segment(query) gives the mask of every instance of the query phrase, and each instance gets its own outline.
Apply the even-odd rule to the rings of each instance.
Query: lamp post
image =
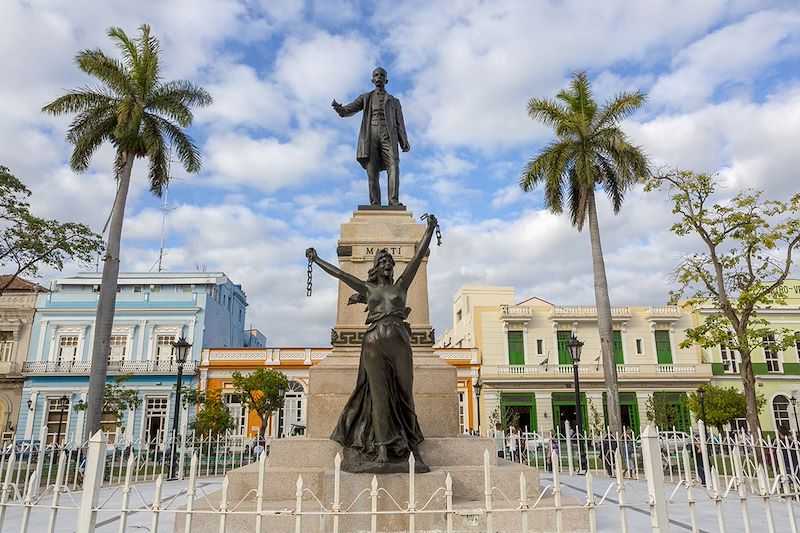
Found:
[[[796,407],[797,399],[793,394],[790,398],[790,402],[792,406],[795,422],[795,438],[797,441],[797,435],[800,430],[800,423],[798,423],[798,417]]]
[[[573,365],[576,412],[576,425],[578,452],[581,472],[586,470],[586,457],[584,448],[581,445],[581,438],[583,435],[582,418],[579,383],[579,374],[578,365],[580,361],[582,347],[584,343],[580,341],[573,335],[566,345],[570,357]]]
[[[171,450],[171,455],[169,479],[175,479],[178,477],[177,466],[177,444],[179,428],[181,393],[183,370],[189,351],[192,345],[188,343],[184,337],[180,337],[178,340],[172,343],[175,360],[177,367],[176,391],[173,424],[173,430]]]
[[[705,390],[703,387],[699,387],[697,393],[698,397],[700,401],[700,405],[701,411],[700,416],[703,424],[706,424],[705,403],[704,402]]]
[[[480,373],[473,383],[473,389],[475,396],[476,400],[477,416],[477,420],[476,427],[479,437],[481,433],[480,428],[480,393],[483,385],[480,379]]]
[[[64,414],[68,407],[69,401],[69,397],[65,394],[60,398],[59,402],[59,406],[60,410],[59,414],[58,431],[54,444],[57,448],[61,440],[63,422]]]

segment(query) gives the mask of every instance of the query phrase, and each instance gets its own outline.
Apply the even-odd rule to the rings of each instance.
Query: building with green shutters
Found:
[[[775,433],[782,424],[797,431],[797,416],[795,403],[800,397],[800,341],[782,351],[774,348],[775,338],[773,334],[764,338],[762,344],[753,351],[751,355],[753,369],[755,376],[757,393],[763,395],[766,402],[759,416],[762,429],[767,434]],[[766,320],[778,330],[787,330],[796,334],[800,334],[800,280],[788,280],[778,289],[785,298],[785,303],[772,305],[757,312],[757,316]],[[712,383],[717,386],[743,388],[740,376],[740,355],[726,346],[718,346],[704,351],[703,358],[711,364],[712,374]],[[711,307],[701,306],[694,311],[697,324],[701,323],[707,317],[719,311]],[[740,420],[740,424],[744,425],[744,420]]]
[[[588,431],[605,426],[605,389],[595,306],[557,305],[535,297],[516,304],[513,287],[464,286],[456,293],[453,303],[453,327],[442,335],[436,346],[441,347],[477,349],[480,363],[480,403],[481,430],[490,430],[492,415],[502,409],[511,413],[521,428],[546,434],[552,429],[563,430],[567,421],[574,426],[578,410]],[[692,326],[692,313],[675,306],[620,306],[612,308],[613,326],[613,347],[618,373],[623,424],[638,433],[646,423],[646,403],[655,394],[677,407],[676,429],[689,430],[693,420],[681,401],[686,393],[695,391],[700,384],[710,382],[713,366],[702,360],[699,347],[680,348],[685,329]],[[582,405],[576,409],[573,381],[573,368],[566,344],[573,335],[584,343],[579,369]]]

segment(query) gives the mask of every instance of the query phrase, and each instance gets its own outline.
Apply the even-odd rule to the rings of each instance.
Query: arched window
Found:
[[[789,401],[787,397],[779,394],[773,399],[772,406],[776,432],[778,432],[782,425],[788,429],[791,429],[789,406]]]
[[[290,379],[285,396],[284,406],[279,413],[278,425],[279,429],[278,434],[282,437],[297,435],[301,435],[305,433],[306,417],[305,405],[306,395],[305,390],[302,384]]]

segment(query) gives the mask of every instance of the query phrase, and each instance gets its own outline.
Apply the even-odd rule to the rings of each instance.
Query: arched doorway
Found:
[[[302,384],[298,381],[290,380],[285,395],[284,407],[279,411],[278,422],[278,430],[276,434],[281,437],[305,434],[306,417],[305,406],[305,390]]]
[[[779,394],[773,398],[772,405],[773,416],[774,420],[776,433],[779,432],[782,425],[791,430],[792,427],[790,415],[790,403],[788,398],[785,395]]]

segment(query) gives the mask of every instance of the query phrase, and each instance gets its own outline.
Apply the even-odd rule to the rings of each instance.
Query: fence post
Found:
[[[699,420],[697,424],[700,437],[702,464],[704,473],[706,473],[705,478],[705,485],[709,490],[711,487],[710,464],[707,445],[707,434],[705,425],[703,421]]]
[[[84,475],[83,492],[76,522],[76,531],[88,533],[94,532],[97,513],[96,507],[99,497],[99,493],[104,474],[107,439],[102,431],[98,431],[89,440],[86,458],[86,466]]]
[[[571,439],[572,432],[569,421],[565,421],[565,432],[566,446],[568,462],[568,470],[570,476],[574,475],[572,456],[572,452]]]
[[[644,467],[649,496],[651,524],[654,533],[663,533],[669,531],[669,523],[664,492],[664,484],[659,441],[657,432],[652,426],[647,425],[641,436]]]

